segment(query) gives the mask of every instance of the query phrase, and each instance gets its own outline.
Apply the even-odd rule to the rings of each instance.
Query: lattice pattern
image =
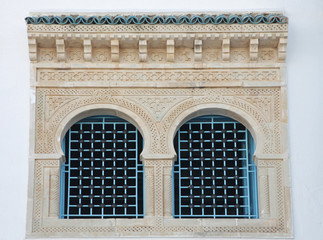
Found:
[[[116,217],[139,218],[144,216],[143,197],[143,166],[139,159],[140,150],[142,149],[142,138],[137,129],[131,124],[119,118],[113,117],[103,116],[101,117],[91,117],[83,120],[73,125],[66,135],[65,140],[65,144],[67,161],[62,165],[62,181],[61,218],[103,218]]]
[[[210,24],[202,25],[201,24],[191,25],[186,24],[182,25],[165,25],[161,24],[157,25],[150,25],[147,24],[143,25],[73,25],[73,32],[108,32],[112,33],[119,32],[117,33],[130,32],[163,32],[200,32],[198,33],[205,32],[212,33],[233,32],[237,33],[246,32],[284,32],[288,31],[288,24],[247,24],[243,25],[237,24],[228,24],[214,25]],[[29,32],[51,32],[55,33],[68,32],[71,30],[70,25],[48,25],[42,24],[36,25],[32,24],[28,24],[27,28]]]
[[[175,138],[175,146],[177,150],[178,160],[174,166],[174,217],[184,218],[185,217],[226,217],[257,218],[256,167],[251,159],[250,155],[254,150],[251,136],[246,128],[241,124],[231,119],[217,116],[209,116],[194,119],[183,125],[180,129]]]

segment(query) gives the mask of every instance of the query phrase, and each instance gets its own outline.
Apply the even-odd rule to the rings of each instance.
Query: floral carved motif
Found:
[[[83,54],[84,56],[83,48],[67,48],[66,53],[66,61],[69,62],[82,62],[83,60]]]
[[[268,121],[271,122],[272,120],[273,113],[274,109],[274,97],[272,96],[240,96],[238,97],[258,107],[260,111],[262,111],[265,116],[266,116]]]
[[[120,62],[127,62],[132,63],[139,62],[139,51],[136,49],[120,49]]]
[[[110,61],[111,56],[111,52],[110,49],[102,49],[94,48],[93,51],[93,62],[105,62]]]
[[[190,62],[194,60],[193,51],[193,49],[187,48],[177,48],[175,51],[175,61],[178,62]]]
[[[65,104],[71,101],[77,97],[69,96],[46,96],[46,110],[45,114],[46,118],[47,119],[51,118],[55,111],[60,108]]]
[[[276,50],[271,48],[260,48],[259,53],[259,61],[262,62],[268,62],[276,60],[277,56]]]
[[[42,62],[55,62],[57,59],[56,55],[56,51],[55,48],[40,48],[39,51],[39,61]]]
[[[249,52],[245,49],[231,49],[231,61],[234,62],[245,62],[249,61]]]
[[[152,50],[148,50],[148,61],[154,63],[165,62],[166,60],[166,50],[164,49],[150,49]]]
[[[188,97],[165,96],[144,96],[140,97],[126,97],[128,98],[138,102],[139,103],[147,108],[155,118],[158,121],[160,121],[167,111],[175,104],[183,100]]]
[[[210,62],[221,61],[221,50],[219,49],[211,49],[205,48],[207,49],[203,49],[202,58],[203,56],[203,61],[206,62]]]

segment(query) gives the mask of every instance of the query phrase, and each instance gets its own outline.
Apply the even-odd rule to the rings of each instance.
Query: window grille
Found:
[[[210,218],[258,218],[257,193],[257,184],[256,167],[251,157],[254,151],[254,143],[251,135],[247,129],[240,123],[230,118],[219,116],[204,116],[193,119],[186,123],[180,128],[175,137],[174,143],[177,154],[177,160],[173,168],[173,188],[174,192],[173,205],[173,214],[175,218],[203,217]]]
[[[120,118],[109,116],[97,116],[84,119],[78,122],[71,127],[64,138],[63,147],[67,161],[62,165],[61,172],[61,191],[60,218],[142,218],[144,215],[144,168],[139,158],[139,155],[143,147],[143,140],[137,129],[130,123]]]

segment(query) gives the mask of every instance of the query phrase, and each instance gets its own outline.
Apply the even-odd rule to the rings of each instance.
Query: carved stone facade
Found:
[[[287,23],[255,24],[209,24],[127,24],[106,25],[40,24],[28,24],[29,51],[32,68],[31,83],[32,91],[31,116],[31,142],[27,232],[28,237],[57,237],[138,236],[143,237],[162,236],[220,237],[288,238],[292,236],[292,228],[287,131],[287,118],[285,64],[287,37]],[[172,214],[172,165],[176,155],[173,145],[173,139],[179,127],[189,119],[206,114],[224,115],[235,119],[248,127],[256,142],[256,150],[253,158],[258,168],[259,219],[173,219]],[[67,130],[81,118],[99,114],[116,115],[134,124],[142,134],[145,144],[141,157],[145,167],[145,219],[59,219],[60,166],[64,158],[60,143]]]

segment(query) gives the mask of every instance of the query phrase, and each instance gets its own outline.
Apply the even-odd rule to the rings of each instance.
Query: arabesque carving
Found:
[[[54,142],[54,134],[62,117],[72,111],[85,105],[105,103],[113,104],[127,108],[142,118],[146,125],[149,126],[150,132],[153,137],[151,149],[151,153],[170,153],[167,144],[167,130],[179,114],[185,110],[194,107],[205,104],[214,103],[219,103],[233,106],[254,118],[258,123],[266,138],[264,145],[264,153],[281,153],[281,141],[279,136],[280,130],[279,124],[273,124],[280,121],[280,115],[270,110],[280,103],[279,89],[259,89],[255,88],[245,89],[197,89],[193,92],[187,89],[152,89],[148,91],[144,89],[133,90],[129,91],[120,89],[107,90],[103,89],[62,89],[58,90],[54,89],[38,89],[37,96],[39,103],[36,110],[42,113],[44,106],[50,116],[46,121],[42,116],[35,121],[40,124],[37,128],[36,153],[55,153]],[[273,99],[268,103],[268,95],[273,95]],[[46,100],[44,105],[41,100],[43,95]],[[172,109],[172,105],[177,101],[177,107]],[[157,124],[153,119],[161,122],[158,129]],[[268,110],[271,114],[268,118]],[[267,106],[271,103],[273,107]],[[147,110],[142,110],[143,106]],[[167,115],[164,120],[163,115]]]

